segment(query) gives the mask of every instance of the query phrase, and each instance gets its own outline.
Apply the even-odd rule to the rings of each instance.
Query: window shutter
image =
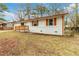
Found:
[[[57,18],[54,18],[54,26],[56,26],[56,22]]]
[[[46,26],[48,26],[48,19],[46,19]]]
[[[38,19],[37,21],[37,27],[38,25]]]
[[[62,35],[64,32],[64,16],[62,16]]]

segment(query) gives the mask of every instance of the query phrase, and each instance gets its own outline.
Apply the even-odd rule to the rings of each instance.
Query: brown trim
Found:
[[[62,17],[62,34],[64,34],[64,14]]]
[[[37,27],[39,25],[39,21],[37,19]]]
[[[48,26],[48,19],[46,19],[46,26]]]
[[[56,26],[57,22],[57,18],[54,18],[54,26]]]

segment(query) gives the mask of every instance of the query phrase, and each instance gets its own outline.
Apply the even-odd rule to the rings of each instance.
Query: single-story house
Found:
[[[14,21],[10,22],[7,22],[6,25],[6,30],[13,30],[14,26]]]
[[[6,23],[8,23],[6,21],[1,19],[0,22],[0,30],[3,30],[4,27],[6,27]]]
[[[64,33],[65,24],[64,21],[66,19],[66,15],[69,13],[63,13],[59,14],[56,14],[52,16],[48,16],[40,17],[32,19],[21,21],[23,22],[19,21],[15,22],[14,26],[14,30],[19,30],[17,29],[21,28],[20,31],[22,28],[22,31],[25,27],[26,29],[24,30],[29,32],[36,33],[47,34],[58,35],[63,35]],[[25,26],[23,27],[20,26]]]
[[[0,30],[12,30],[14,28],[13,23],[14,22],[9,22],[2,20],[0,20]]]

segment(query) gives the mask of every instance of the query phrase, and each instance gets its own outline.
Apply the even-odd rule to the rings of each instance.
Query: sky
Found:
[[[14,13],[16,13],[18,8],[20,8],[19,5],[21,3],[6,3],[4,4],[8,7],[8,11],[4,11],[4,12],[6,16],[4,18],[9,21],[11,21],[16,18],[16,14]],[[54,5],[58,8],[60,9],[64,9],[68,7],[69,8],[73,6],[74,6],[74,4],[68,3],[57,3],[56,6],[53,2],[53,6]],[[33,8],[39,4],[37,3],[31,3],[30,6],[31,4],[31,8]],[[44,3],[41,5],[44,5],[48,7],[49,8],[50,8],[48,3]],[[23,8],[25,6],[26,7],[24,3],[22,5]],[[50,5],[51,5],[51,4],[50,3]]]
[[[18,8],[18,4],[20,3],[6,3],[5,5],[8,7],[9,11],[14,12],[17,10],[13,10]],[[61,5],[57,7],[62,8],[69,6],[69,3],[58,3],[56,4]],[[31,5],[30,3],[31,7],[34,7],[39,4],[37,3],[31,3]],[[48,6],[48,3],[44,3],[42,4]],[[25,5],[23,2],[23,7]],[[54,6],[54,3],[53,4]]]

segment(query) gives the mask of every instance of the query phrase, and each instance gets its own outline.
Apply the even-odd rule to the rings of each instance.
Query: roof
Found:
[[[7,21],[3,18],[0,18],[0,20],[5,21]]]
[[[38,21],[43,20],[53,18],[60,16],[62,16],[68,14],[68,12],[64,13],[56,13],[56,14],[51,16],[47,16],[39,17],[31,19],[26,19],[22,21],[14,21],[14,23],[19,22],[25,22],[23,23],[28,22],[30,22],[40,20]]]
[[[0,24],[7,23],[6,21],[2,20],[0,20]]]
[[[66,13],[62,14],[58,14],[51,16],[50,16],[38,17],[33,19],[29,19],[22,21],[25,22],[29,22],[33,21],[42,20],[53,18],[55,18],[59,16],[62,16],[67,14],[69,13]]]

